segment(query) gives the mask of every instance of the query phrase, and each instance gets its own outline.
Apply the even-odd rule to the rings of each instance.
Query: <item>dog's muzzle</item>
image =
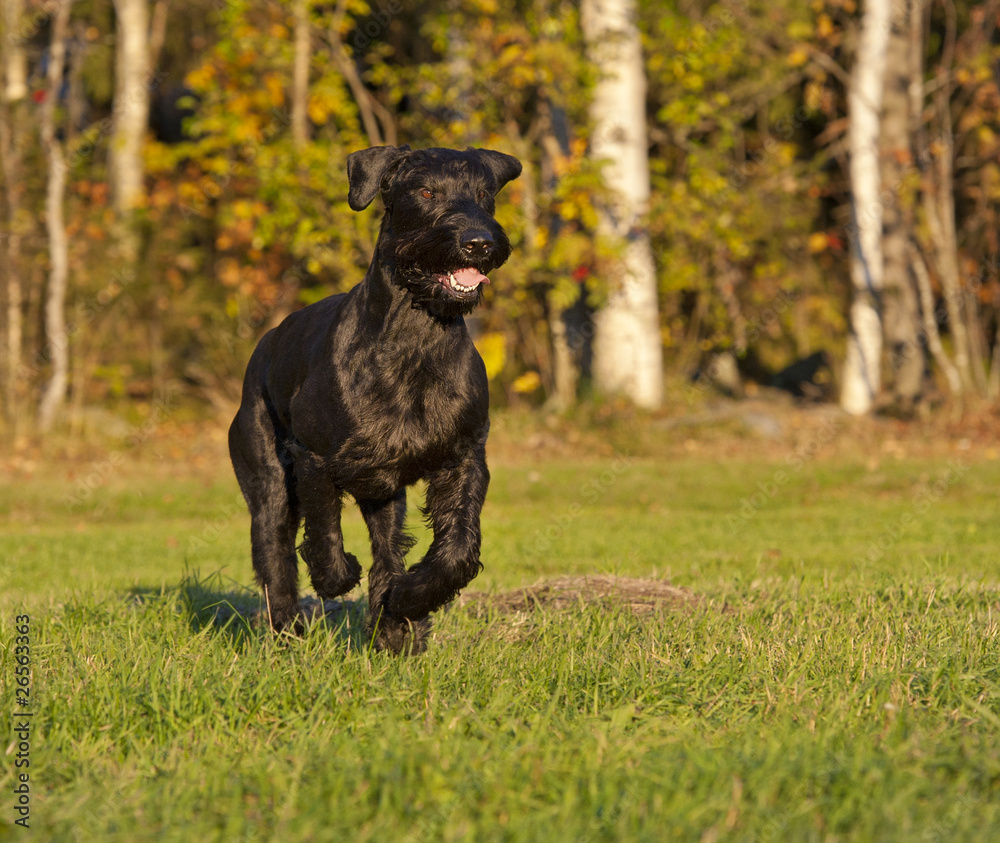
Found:
[[[434,279],[440,283],[452,293],[460,296],[469,295],[475,295],[480,285],[489,283],[489,278],[474,267],[464,267],[452,271],[447,274],[434,274]]]
[[[489,277],[473,263],[483,263],[488,264],[495,250],[496,243],[492,234],[484,229],[473,229],[463,233],[460,239],[460,252],[470,259],[470,265],[453,269],[447,273],[435,273],[433,278],[454,295],[461,297],[476,295],[480,286],[489,283]]]

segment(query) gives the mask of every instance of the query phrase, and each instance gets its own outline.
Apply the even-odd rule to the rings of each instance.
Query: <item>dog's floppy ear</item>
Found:
[[[476,151],[480,160],[492,173],[496,181],[496,188],[495,192],[499,192],[503,186],[520,175],[522,171],[522,164],[517,158],[494,150],[481,149]]]
[[[388,146],[374,147],[352,153],[347,157],[347,170],[349,185],[349,205],[353,211],[361,211],[368,207],[380,190],[382,179],[389,169],[398,164],[403,156],[411,150],[407,144],[398,147]]]

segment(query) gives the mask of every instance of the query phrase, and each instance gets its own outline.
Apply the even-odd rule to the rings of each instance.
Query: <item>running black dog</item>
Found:
[[[228,435],[234,469],[250,511],[253,566],[267,603],[273,629],[299,629],[296,534],[304,520],[304,540],[299,548],[320,598],[341,596],[361,582],[361,565],[343,546],[340,519],[343,494],[355,497],[370,533],[373,562],[369,574],[369,628],[378,647],[397,653],[423,649],[429,614],[448,602],[480,571],[480,517],[489,479],[484,450],[489,429],[486,368],[469,338],[463,317],[480,302],[487,274],[507,261],[510,241],[494,217],[494,194],[522,172],[519,160],[492,150],[410,150],[408,146],[370,148],[348,156],[349,204],[356,212],[366,208],[380,191],[386,206],[373,260],[362,282],[347,293],[333,296],[295,312],[262,338],[248,364],[240,407]],[[407,485],[427,480],[425,512],[433,529],[433,541],[422,561],[406,571],[404,559],[413,542],[404,530]]]

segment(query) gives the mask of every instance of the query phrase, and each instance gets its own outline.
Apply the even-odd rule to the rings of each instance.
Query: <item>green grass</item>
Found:
[[[212,623],[213,605],[251,606],[247,520],[235,484],[225,472],[198,476],[115,465],[88,495],[66,499],[79,480],[50,473],[0,489],[2,707],[12,730],[15,616],[30,613],[33,711],[31,739],[32,837],[64,840],[372,840],[1000,840],[1000,521],[997,517],[998,463],[985,460],[883,460],[878,468],[843,460],[717,459],[690,456],[680,460],[569,458],[496,464],[484,524],[484,571],[473,587],[496,592],[554,576],[592,572],[666,578],[700,597],[693,605],[637,614],[613,605],[582,602],[576,611],[542,608],[514,617],[498,609],[455,609],[440,616],[427,654],[402,660],[369,652],[358,606],[335,628],[316,624],[301,641],[280,642],[238,618]],[[15,837],[12,752],[0,769],[0,837]],[[349,549],[364,550],[364,527],[352,509],[344,522]]]

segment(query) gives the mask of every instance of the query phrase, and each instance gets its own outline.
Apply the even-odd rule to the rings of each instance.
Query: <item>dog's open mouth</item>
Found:
[[[489,283],[489,279],[473,266],[454,270],[447,274],[435,274],[434,278],[453,294],[464,296],[476,292],[480,285]]]

